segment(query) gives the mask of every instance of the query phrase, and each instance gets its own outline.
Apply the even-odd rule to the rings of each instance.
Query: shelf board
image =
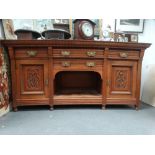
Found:
[[[78,104],[76,105],[85,104],[102,104],[102,95],[100,94],[93,95],[89,94],[72,94],[70,95],[54,95],[54,105],[58,105],[69,104],[67,105],[72,104]]]

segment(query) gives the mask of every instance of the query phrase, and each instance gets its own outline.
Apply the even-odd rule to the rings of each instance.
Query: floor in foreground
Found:
[[[28,107],[20,108],[18,112],[9,112],[7,115],[0,118],[0,134],[3,135],[49,135],[47,134],[56,135],[100,135],[98,134],[105,135],[138,135],[142,135],[155,134],[155,107],[150,106],[142,103],[141,109],[137,111],[131,107],[125,106],[107,106],[107,110],[101,110],[101,106],[65,106],[61,107],[61,106],[57,107],[52,111],[49,110],[48,107]]]

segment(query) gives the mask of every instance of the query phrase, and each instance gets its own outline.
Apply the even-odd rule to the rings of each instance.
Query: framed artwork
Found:
[[[28,29],[33,30],[34,28],[34,23],[33,19],[13,19],[14,29],[14,30],[21,29]]]
[[[40,32],[41,32],[47,29],[53,29],[53,24],[57,23],[58,24],[69,24],[69,19],[13,19],[14,30],[21,29],[25,29],[34,30]]]
[[[131,42],[138,42],[138,34],[131,34]]]
[[[3,26],[4,30],[5,38],[8,39],[17,39],[16,35],[14,33],[14,27],[13,20],[9,19],[2,19]]]
[[[94,33],[95,37],[101,38],[102,34],[102,19],[90,19],[97,24],[95,26]]]
[[[34,30],[35,30],[39,32],[41,32],[47,29],[52,29],[53,27],[53,25],[51,19],[34,19],[33,22],[34,26]]]
[[[69,19],[52,19],[52,23],[55,24],[53,23],[62,24],[69,24]]]
[[[125,42],[138,42],[138,33],[129,33],[131,34],[128,33],[123,35],[125,35]]]
[[[115,31],[118,32],[131,32],[142,33],[144,28],[144,20],[142,19],[118,19],[116,20],[115,21]]]

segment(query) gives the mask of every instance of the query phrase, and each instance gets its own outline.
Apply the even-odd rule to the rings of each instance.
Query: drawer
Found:
[[[48,56],[47,49],[48,48],[37,48],[29,47],[31,48],[27,47],[23,47],[25,48],[16,48],[15,51],[15,58],[36,58],[34,57],[39,58],[44,58]]]
[[[77,71],[86,70],[102,70],[103,61],[101,60],[80,60],[74,59],[76,60],[71,59],[67,59],[65,60],[54,60],[54,70],[79,70]]]
[[[88,49],[54,49],[53,52],[53,57],[57,58],[56,57],[62,58],[64,57],[71,58],[103,58],[104,54],[104,50]]]
[[[123,51],[119,50],[120,51],[116,50],[112,50],[114,51],[109,51],[108,56],[108,58],[115,59],[138,59],[139,57],[139,52],[137,51],[127,51],[121,50]]]

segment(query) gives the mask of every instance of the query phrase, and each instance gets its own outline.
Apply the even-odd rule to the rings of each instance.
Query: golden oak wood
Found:
[[[48,58],[49,56],[48,65],[48,73],[49,77],[48,81],[49,87],[49,101],[50,109],[53,110],[53,103],[54,105],[53,101],[54,91],[54,87],[53,80],[54,82],[53,78],[54,80],[53,75],[53,71],[52,73],[53,67],[53,52],[52,47],[48,47]]]
[[[140,92],[141,70],[142,59],[146,48],[147,48],[151,45],[147,43],[130,43],[112,42],[77,40],[1,40],[1,46],[8,48],[11,64],[12,91],[13,99],[13,109],[17,111],[17,107],[31,105],[49,105],[52,110],[54,105],[71,105],[96,104],[101,105],[104,109],[107,104],[121,104],[132,105],[137,108],[140,106],[139,102]]]

